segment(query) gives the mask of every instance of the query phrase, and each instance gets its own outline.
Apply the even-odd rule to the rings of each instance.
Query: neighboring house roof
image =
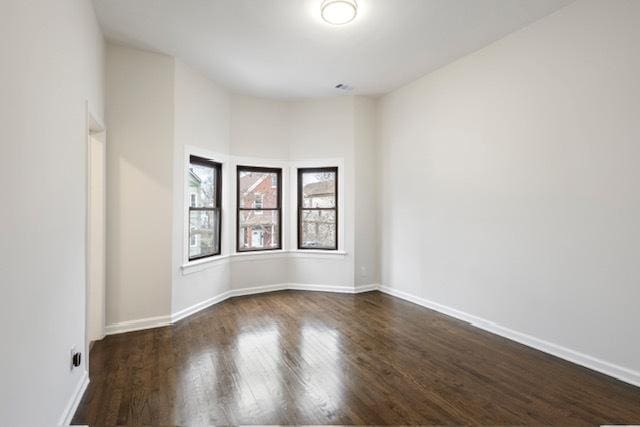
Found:
[[[245,189],[244,194],[250,193],[264,181],[270,175],[262,173],[250,173],[245,175],[240,178],[240,188]]]
[[[333,195],[335,191],[334,182],[332,181],[322,181],[308,184],[304,186],[304,196],[309,197],[315,197],[327,195]]]
[[[196,175],[193,170],[193,169],[190,168],[189,173],[190,171],[190,176],[199,183],[203,182],[202,181],[201,178]]]

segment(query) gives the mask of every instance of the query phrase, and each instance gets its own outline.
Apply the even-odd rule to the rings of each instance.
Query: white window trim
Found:
[[[232,238],[231,256],[250,254],[260,256],[275,253],[281,254],[286,253],[288,249],[289,229],[290,220],[287,208],[290,198],[288,185],[285,183],[289,182],[289,162],[285,160],[250,157],[238,157],[236,156],[231,158],[231,173],[230,178],[232,181],[231,193],[232,192],[231,212],[233,212],[233,224],[229,232]],[[280,226],[282,230],[281,237],[281,249],[238,252],[236,247],[237,235],[236,224],[237,220],[235,216],[237,212],[237,166],[259,167],[268,168],[276,168],[282,170],[281,179],[281,210],[282,216]]]
[[[291,229],[289,247],[293,253],[310,253],[342,254],[346,254],[344,245],[345,231],[345,199],[350,196],[345,194],[344,173],[344,159],[312,159],[314,160],[294,161],[290,162],[290,177],[291,195],[290,214],[293,219]],[[337,218],[338,222],[337,236],[338,240],[338,250],[298,249],[297,209],[298,199],[298,170],[306,168],[321,168],[323,167],[338,167],[338,198],[337,202],[338,214]]]
[[[349,255],[345,250],[345,199],[350,196],[345,192],[345,177],[344,162],[343,158],[299,160],[291,161],[264,158],[231,156],[192,146],[185,146],[184,161],[183,204],[184,208],[183,231],[183,261],[181,266],[183,274],[190,274],[213,267],[221,263],[250,261],[250,260],[288,257],[299,258],[341,258]],[[250,252],[236,252],[237,231],[236,227],[237,221],[236,217],[237,166],[248,166],[278,168],[282,169],[282,249],[277,250]],[[298,232],[297,227],[297,176],[299,168],[315,168],[318,167],[338,167],[338,250],[297,249]],[[190,200],[189,177],[190,155],[209,159],[221,164],[222,185],[221,210],[222,218],[221,231],[222,235],[220,255],[189,261],[189,212]]]
[[[227,171],[229,163],[229,159],[227,155],[191,146],[185,146],[183,166],[183,209],[184,213],[182,242],[183,246],[182,266],[185,267],[196,265],[200,265],[221,259],[228,250],[227,235],[226,231],[229,220],[228,215],[228,186]],[[221,187],[222,194],[220,210],[222,216],[221,229],[222,237],[220,243],[221,248],[220,254],[197,260],[189,261],[190,240],[189,217],[189,212],[191,193],[189,186],[190,160],[190,156],[195,156],[205,158],[221,164],[222,188]]]

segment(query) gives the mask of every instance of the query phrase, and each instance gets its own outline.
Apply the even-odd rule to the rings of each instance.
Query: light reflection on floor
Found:
[[[278,378],[280,370],[279,366],[281,362],[280,341],[280,335],[276,325],[273,324],[258,330],[244,332],[238,335],[234,355],[235,370],[238,376],[238,382],[234,391],[235,399],[239,412],[249,414],[257,412],[269,419],[277,417],[278,403],[282,401],[282,379]]]
[[[343,403],[343,391],[341,378],[343,374],[339,351],[340,343],[340,334],[334,329],[330,329],[323,326],[305,325],[301,329],[301,335],[302,339],[300,344],[301,354],[306,363],[303,370],[303,374],[308,380],[308,386],[302,391],[311,399],[321,404],[322,411],[329,414],[336,414]]]
[[[278,323],[272,323],[258,328],[248,329],[238,334],[233,347],[232,356],[219,364],[219,375],[231,375],[231,380],[220,378],[225,385],[226,394],[232,389],[232,396],[227,400],[235,406],[232,412],[245,414],[249,418],[258,415],[264,419],[280,420],[290,415],[307,413],[310,406],[326,418],[340,412],[343,401],[343,388],[342,383],[343,369],[340,358],[340,336],[339,332],[322,324],[303,324],[298,327],[299,334],[290,334],[286,340],[281,336]],[[286,365],[298,366],[296,381],[292,381],[286,374],[292,372]],[[201,361],[197,360],[195,370]]]

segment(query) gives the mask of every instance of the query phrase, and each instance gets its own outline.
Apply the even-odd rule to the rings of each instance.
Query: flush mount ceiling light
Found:
[[[351,22],[357,16],[357,5],[356,0],[324,0],[321,5],[321,15],[324,20],[330,24],[335,25],[342,25]]]

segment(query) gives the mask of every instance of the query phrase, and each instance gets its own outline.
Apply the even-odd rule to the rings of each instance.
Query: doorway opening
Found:
[[[105,129],[101,122],[94,117],[87,107],[87,231],[86,254],[86,312],[85,341],[86,369],[89,370],[89,359],[91,343],[104,338],[105,330],[106,242],[106,134]]]

